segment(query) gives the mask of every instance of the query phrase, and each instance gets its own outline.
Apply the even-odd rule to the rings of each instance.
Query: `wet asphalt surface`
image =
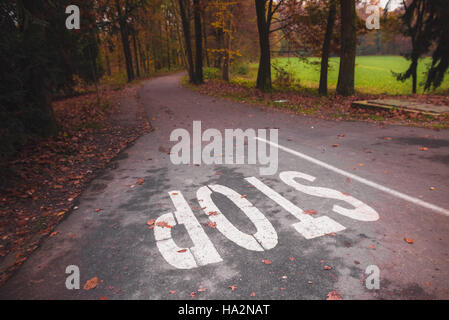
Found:
[[[103,174],[94,180],[79,200],[78,207],[57,227],[58,235],[47,239],[0,290],[1,299],[142,299],[325,299],[328,293],[335,290],[345,299],[449,299],[449,216],[409,202],[280,150],[277,175],[260,176],[259,165],[174,165],[170,160],[170,133],[177,128],[184,128],[191,132],[193,120],[202,120],[202,130],[211,129],[279,128],[278,144],[374,182],[449,210],[449,132],[398,126],[381,126],[369,123],[328,121],[203,96],[180,86],[180,75],[170,75],[147,81],[140,91],[140,98],[149,115],[154,131],[143,136],[119,156]],[[208,226],[209,218],[202,210],[196,194],[200,187],[217,184],[231,188],[253,204],[273,226],[277,235],[277,245],[269,250],[251,251],[228,239],[216,228]],[[190,206],[195,216],[223,261],[188,269],[176,269],[164,259],[156,244],[154,228],[150,230],[146,221],[176,210],[168,193],[175,191],[181,193]],[[291,226],[299,220],[246,181],[247,177],[255,177],[303,210],[316,210],[315,218],[325,215],[347,228],[343,231],[307,240]],[[316,181],[303,183],[311,186],[330,188],[356,198],[374,209],[380,220],[369,222],[358,221],[333,211],[334,205],[353,208],[343,201],[314,196],[295,190],[280,180],[279,173],[286,171],[300,172],[315,177]],[[236,205],[224,196],[214,194],[212,198],[218,208],[237,229],[249,235],[256,233],[256,227]],[[171,228],[172,239],[181,249],[194,246],[183,224]],[[80,270],[81,290],[67,290],[65,268],[75,264]],[[376,265],[380,271],[380,289],[369,290],[365,285],[366,267]],[[83,290],[84,282],[96,276],[99,280],[98,286],[91,290]],[[403,241],[405,237],[413,239],[413,245]],[[419,147],[429,147],[428,151],[420,151]],[[145,182],[140,185],[135,182],[143,178]]]

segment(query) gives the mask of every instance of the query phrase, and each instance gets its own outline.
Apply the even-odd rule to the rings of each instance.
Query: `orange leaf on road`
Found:
[[[326,300],[343,300],[341,296],[335,291],[332,291],[328,293]]]
[[[209,221],[206,225],[205,223],[205,225],[214,229],[218,226],[217,225],[216,222]]]
[[[314,215],[318,213],[317,210],[311,209],[309,210],[304,211],[305,214],[310,215]]]
[[[164,227],[168,228],[172,228],[172,226],[170,226],[167,222],[161,221],[163,222],[158,222],[157,221],[156,226],[164,228]]]
[[[98,277],[93,277],[92,279],[88,280],[85,284],[83,288],[85,290],[90,290],[96,288],[98,284]]]

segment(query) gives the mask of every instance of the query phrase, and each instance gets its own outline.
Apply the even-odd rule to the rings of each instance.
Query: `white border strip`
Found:
[[[444,215],[449,216],[449,210],[443,208],[432,204],[411,196],[405,194],[368,180],[346,171],[340,169],[324,162],[311,157],[304,154],[264,139],[262,138],[256,137],[254,138],[258,140],[266,143],[276,147],[279,149],[296,156],[315,164],[339,174],[350,178],[364,184],[399,198],[425,208],[430,209]]]

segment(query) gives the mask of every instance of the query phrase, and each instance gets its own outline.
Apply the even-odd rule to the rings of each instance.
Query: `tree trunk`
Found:
[[[52,105],[51,87],[47,80],[49,78],[41,76],[46,72],[45,67],[35,62],[39,61],[31,55],[26,57],[26,65],[32,66],[21,81],[27,89],[26,96],[30,105],[37,106],[41,114],[38,130],[32,133],[44,136],[49,136],[57,133],[58,128]],[[23,0],[21,6],[30,14],[23,17],[23,25],[21,25],[23,32],[23,40],[24,44],[35,43],[37,39],[45,39],[47,30],[43,24],[31,23],[31,17],[41,17],[44,11],[44,7],[41,1],[29,0]],[[41,48],[35,48],[37,52]]]
[[[231,38],[229,34],[225,33],[223,33],[223,55],[222,76],[222,80],[229,82],[230,80],[230,58],[231,42]],[[227,27],[229,31],[231,28],[231,24],[230,21],[228,26]]]
[[[203,41],[202,37],[201,14],[200,0],[193,0],[194,8],[194,16],[195,38],[196,49],[195,56],[195,76],[196,84],[203,84],[203,54],[202,41]]]
[[[223,55],[222,76],[222,80],[229,82],[230,80],[230,57],[229,53],[230,47],[230,38],[225,36],[228,39],[224,39],[224,45],[225,43]]]
[[[331,0],[330,5],[325,36],[322,49],[321,66],[319,93],[322,96],[327,96],[328,92],[328,70],[329,64],[330,46],[334,27],[336,18],[336,0]]]
[[[270,21],[267,21],[266,6],[267,0],[255,0],[256,11],[257,17],[257,23],[259,36],[260,56],[256,87],[261,90],[266,92],[272,90],[271,75],[271,65],[270,48],[269,35]]]
[[[353,95],[355,91],[354,87],[355,69],[356,47],[356,9],[355,0],[340,0],[341,10],[341,41],[340,64],[339,75],[337,87],[337,93],[344,96],[348,96]]]
[[[415,56],[412,60],[411,72],[412,78],[412,93],[415,94],[417,93],[417,76],[418,58],[416,57]]]
[[[196,82],[195,77],[193,58],[191,43],[190,24],[187,17],[186,13],[186,9],[185,5],[187,4],[188,6],[188,1],[183,0],[179,0],[180,10],[181,19],[183,32],[184,36],[185,46],[187,57],[188,66],[188,71],[190,82],[194,83]]]
[[[210,67],[210,63],[208,51],[207,52],[208,47],[207,40],[207,28],[206,30],[207,23],[205,13],[203,12],[202,16],[203,24],[202,22],[203,31],[202,31],[204,42],[204,53],[206,61],[207,67]]]
[[[139,64],[138,53],[136,37],[136,33],[133,29],[132,36],[133,40],[134,56],[135,66],[136,70],[136,74],[137,78],[140,78],[140,71]]]
[[[107,46],[104,47],[104,48],[106,63],[106,71],[108,76],[111,76],[111,67],[109,55]]]
[[[216,41],[217,43],[219,48],[222,49],[224,48],[223,40],[224,34],[223,36],[223,31],[220,29],[216,29],[215,35]],[[217,54],[214,60],[214,67],[217,68],[221,68],[222,66],[223,54]]]
[[[127,74],[128,82],[131,82],[134,78],[134,74],[132,60],[132,56],[129,41],[129,35],[127,23],[126,18],[122,16],[122,10],[120,5],[119,0],[115,0],[118,17],[122,42],[123,49],[125,58],[125,62]]]

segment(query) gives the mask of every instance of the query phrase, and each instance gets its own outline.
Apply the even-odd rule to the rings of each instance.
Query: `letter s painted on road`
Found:
[[[379,217],[378,213],[372,208],[358,199],[333,189],[321,187],[314,187],[301,184],[294,180],[300,178],[311,182],[315,181],[315,177],[299,172],[289,171],[280,173],[280,179],[285,183],[295,189],[306,194],[319,197],[340,200],[348,203],[354,207],[354,209],[349,209],[342,207],[339,205],[334,205],[332,210],[337,213],[355,220],[367,222],[377,221]]]

